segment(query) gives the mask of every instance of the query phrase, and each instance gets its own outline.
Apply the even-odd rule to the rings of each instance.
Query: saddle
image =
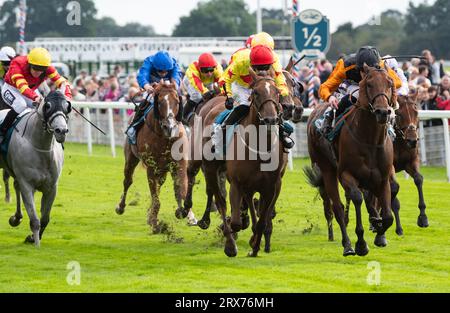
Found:
[[[335,125],[334,127],[327,136],[326,139],[332,142],[338,137],[343,126],[345,122],[346,117],[351,114],[351,113],[355,108],[356,107],[352,106],[346,109],[343,113],[335,117]],[[323,122],[325,118],[325,115],[322,115],[321,117],[316,120],[314,124],[316,129],[320,134]]]
[[[31,113],[31,109],[27,109],[18,116],[12,125],[8,130],[6,133],[5,137],[0,136],[0,152],[2,155],[6,163],[7,158],[8,150],[12,135],[15,128],[22,118]],[[2,123],[6,115],[9,111],[10,110],[3,110],[1,111],[0,112],[0,124]]]

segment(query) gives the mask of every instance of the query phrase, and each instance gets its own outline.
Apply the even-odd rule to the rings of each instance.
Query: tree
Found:
[[[401,52],[406,53],[413,53],[420,54],[422,50],[429,49],[439,58],[450,58],[450,2],[447,0],[437,0],[432,6],[426,3],[415,6],[411,2],[409,7],[404,31],[407,34],[401,44]]]
[[[73,12],[73,7],[68,5],[71,0],[27,0],[26,40],[29,41],[33,40],[37,37],[90,37],[103,36],[108,37],[152,36],[156,35],[152,26],[146,26],[136,23],[130,23],[123,26],[117,25],[114,19],[107,17],[99,19],[96,18],[97,10],[93,0],[77,0],[80,6],[80,25],[72,23],[70,17]],[[0,41],[3,43],[9,43],[13,44],[19,40],[19,31],[16,25],[16,14],[13,14],[19,5],[19,0],[8,0],[3,3],[0,8]]]
[[[212,0],[208,2],[200,2],[197,7],[190,12],[188,16],[181,17],[180,21],[175,28],[172,36],[181,37],[206,37],[247,36],[256,32],[256,21],[255,16],[249,13],[248,8],[243,0]]]
[[[43,34],[52,34],[62,36],[87,36],[92,35],[95,28],[95,15],[97,11],[93,0],[80,0],[76,1],[80,4],[80,25],[69,25],[67,18],[70,12],[71,7],[67,7],[70,0],[45,0],[45,4],[43,0],[27,0],[26,40],[31,40]],[[1,42],[14,42],[18,41],[18,29],[16,26],[16,16],[15,11],[19,6],[19,0],[9,0],[4,2],[0,9],[0,16],[4,17],[1,22],[0,35]]]
[[[400,50],[401,42],[405,36],[404,29],[404,17],[399,11],[391,10],[387,10],[380,15],[380,25],[374,25],[367,23],[357,27],[354,29],[352,23],[347,23],[339,26],[335,33],[332,34],[332,44],[327,56],[329,58],[334,60],[338,59],[341,54],[346,54],[355,53],[360,46],[369,45],[377,47],[381,54],[397,54]]]
[[[290,19],[285,15],[283,10],[279,9],[262,9],[262,15],[263,31],[267,32],[273,36],[290,36],[291,32],[291,25]],[[256,12],[255,14],[254,14],[256,19]]]

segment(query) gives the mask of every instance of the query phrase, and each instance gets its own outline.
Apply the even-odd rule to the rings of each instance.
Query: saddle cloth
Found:
[[[8,150],[11,139],[13,132],[14,129],[21,119],[33,111],[30,109],[26,109],[18,116],[12,125],[8,130],[4,138],[0,135],[0,151],[6,163],[7,158]],[[11,109],[0,110],[0,125],[2,124],[7,114],[10,110]]]

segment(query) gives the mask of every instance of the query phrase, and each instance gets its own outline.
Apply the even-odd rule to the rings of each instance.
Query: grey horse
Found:
[[[30,220],[31,235],[26,238],[25,243],[34,243],[38,248],[44,231],[50,220],[50,213],[57,191],[57,185],[63,166],[64,156],[62,144],[64,143],[68,129],[67,123],[68,115],[71,111],[71,104],[60,91],[53,91],[34,109],[23,116],[13,129],[7,154],[5,159],[2,152],[0,159],[0,166],[8,171],[15,180],[14,185],[17,196],[17,209],[15,215],[10,218],[9,222],[12,227],[16,227],[21,223],[22,215],[20,203],[20,194],[22,197],[24,205]],[[41,218],[39,219],[34,202],[34,195],[36,191],[42,192],[41,207]]]

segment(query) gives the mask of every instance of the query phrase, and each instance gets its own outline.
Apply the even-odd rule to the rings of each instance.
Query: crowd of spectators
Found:
[[[418,103],[421,110],[450,110],[450,74],[445,72],[443,60],[438,61],[429,50],[423,50],[422,55],[423,59],[416,58],[402,63],[399,59],[402,69],[408,81],[409,93],[418,93]],[[322,82],[326,81],[333,69],[332,63],[327,60],[316,61],[309,66],[305,66],[300,69],[297,77],[305,86],[307,91],[309,87],[314,88],[314,100],[311,104],[308,98],[308,92],[304,93],[302,101],[305,107],[312,107],[320,102],[318,91]],[[440,120],[434,120],[426,123],[426,126],[443,124]]]
[[[429,50],[424,50],[422,54],[423,59],[414,59],[400,63],[403,71],[408,81],[410,93],[418,92],[418,102],[422,110],[450,110],[450,77],[448,73],[445,73],[443,61],[438,61]],[[140,91],[136,72],[130,73],[124,73],[123,69],[120,65],[116,65],[112,73],[105,77],[100,77],[95,71],[89,75],[84,69],[72,82],[73,94],[74,101],[96,101],[115,102],[130,102]],[[307,66],[301,67],[297,72],[297,79],[305,85],[305,91],[303,95],[302,101],[305,107],[312,107],[320,103],[318,92],[321,84],[327,80],[333,70],[333,64],[327,60],[317,60]],[[314,100],[309,99],[308,88],[313,88],[314,92]],[[442,122],[438,120],[428,122],[427,125],[436,125]],[[223,66],[226,66],[226,60],[222,60]],[[128,110],[127,114],[132,114],[132,110]],[[139,97],[136,97],[136,101],[140,101]]]

